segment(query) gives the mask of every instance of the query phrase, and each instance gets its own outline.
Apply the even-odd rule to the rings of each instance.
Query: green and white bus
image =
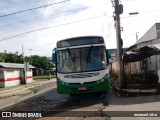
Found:
[[[110,88],[109,67],[108,68],[109,59],[108,52],[106,49],[103,37],[99,36],[80,36],[82,37],[77,37],[58,41],[56,47],[52,52],[52,59],[53,63],[55,63],[56,67],[57,87],[57,92],[63,94],[70,94],[72,95],[81,93],[100,92],[107,92]]]

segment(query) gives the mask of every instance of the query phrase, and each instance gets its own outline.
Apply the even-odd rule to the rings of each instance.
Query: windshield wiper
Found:
[[[67,48],[67,51],[70,57],[71,57],[71,53],[69,48]]]
[[[69,48],[67,48],[67,51],[70,57],[72,62],[74,62],[74,68],[76,71],[75,62],[75,55],[74,53],[72,58],[72,54]]]
[[[75,53],[72,58],[72,54],[69,48],[67,48],[67,53],[68,51],[69,57],[70,57],[72,62],[74,62],[75,65]]]
[[[90,56],[91,58],[91,54],[93,47],[93,45],[92,45],[89,50],[88,54],[86,58],[87,63],[88,63]]]
[[[93,46],[92,44],[89,50],[88,54],[86,58],[87,63],[86,64],[86,68],[88,66],[89,58],[91,58],[91,54],[93,47]]]

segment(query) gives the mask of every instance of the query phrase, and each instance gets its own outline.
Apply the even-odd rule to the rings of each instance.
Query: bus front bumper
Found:
[[[104,79],[103,81],[101,80],[88,83],[80,84],[75,83],[77,84],[75,84],[65,83],[59,80],[57,80],[57,92],[61,94],[69,94],[78,93],[76,94],[80,93],[84,93],[95,92],[101,92],[108,91],[110,88],[110,84],[109,79]]]

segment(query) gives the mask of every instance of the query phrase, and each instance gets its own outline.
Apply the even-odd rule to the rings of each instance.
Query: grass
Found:
[[[40,76],[33,76],[33,79],[50,79],[50,76],[48,75],[44,75]],[[55,75],[51,75],[51,78],[55,78]]]

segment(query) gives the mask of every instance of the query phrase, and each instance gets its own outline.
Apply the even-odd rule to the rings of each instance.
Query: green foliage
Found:
[[[48,58],[44,56],[41,56],[43,57],[36,55],[34,55],[30,57],[27,56],[24,58],[26,62],[28,62],[32,65],[37,68],[42,68],[44,69],[49,68],[53,68],[54,66],[54,64],[50,62],[49,58]],[[23,57],[23,56],[21,53],[19,56],[18,52],[14,53],[10,53],[4,52],[5,53],[0,53],[0,62],[13,63],[22,63],[24,62]]]
[[[4,52],[6,53],[0,53],[0,62],[13,63],[23,63],[23,56],[22,55],[18,55],[17,51],[14,55],[14,53],[8,53]]]
[[[49,79],[51,76],[51,78],[55,78],[55,75],[50,75],[52,76],[46,75],[42,75],[44,76],[33,76],[34,81],[36,79],[40,80],[38,79]]]
[[[32,57],[25,59],[27,60],[28,59],[30,63],[31,64],[36,67],[45,69],[49,68],[53,68],[54,67],[53,63],[50,62],[49,58],[48,58],[44,56],[40,57],[42,56],[35,55],[34,56],[30,56]]]
[[[4,53],[0,53],[0,62],[3,62],[4,60]]]

